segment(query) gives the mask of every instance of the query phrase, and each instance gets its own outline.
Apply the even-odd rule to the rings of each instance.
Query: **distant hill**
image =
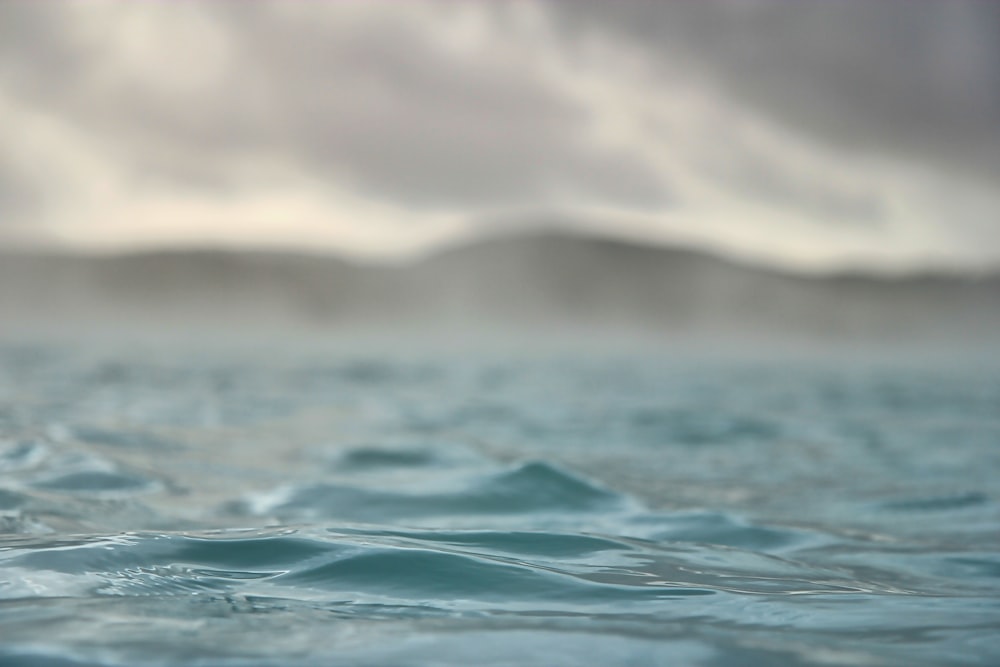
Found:
[[[418,329],[486,328],[492,330],[578,330],[697,336],[787,335],[835,340],[1000,339],[1000,276],[974,277],[927,273],[892,278],[859,274],[813,276],[753,267],[690,250],[651,246],[570,234],[545,233],[492,239],[452,248],[404,266],[361,265],[334,257],[252,252],[200,251],[165,251],[108,256],[40,254],[0,255],[0,326],[4,331],[38,328],[109,327],[124,328],[270,327]]]

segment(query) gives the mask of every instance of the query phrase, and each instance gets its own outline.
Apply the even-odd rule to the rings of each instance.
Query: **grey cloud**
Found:
[[[1000,177],[1000,24],[1000,3],[972,0],[934,1],[928,0],[805,2],[794,0],[735,0],[711,2],[605,2],[598,0],[546,3],[570,36],[590,31],[643,46],[663,64],[699,72],[716,81],[722,88],[777,119],[841,147],[958,167],[994,182]]]
[[[44,180],[48,167],[36,156],[27,151],[14,150],[18,147],[12,144],[18,139],[11,131],[0,124],[0,228],[5,236],[16,233],[32,218],[45,212],[52,202]]]
[[[698,103],[732,102],[703,123],[678,114],[661,137],[627,95],[591,108],[582,100],[615,75],[599,67],[572,81],[530,63],[512,62],[498,44],[515,39],[503,12],[522,3],[465,5],[492,12],[488,39],[463,58],[440,42],[437,19],[457,3],[426,3],[419,21],[387,3],[371,17],[347,24],[327,13],[367,11],[370,5],[287,3],[96,4],[135,13],[171,11],[162,33],[154,24],[147,60],[116,51],[113,23],[75,24],[67,8],[91,11],[85,4],[0,2],[0,102],[59,126],[44,146],[59,161],[59,134],[85,139],[68,147],[61,175],[71,180],[88,160],[107,167],[112,178],[134,179],[108,196],[138,201],[147,193],[198,197],[225,205],[287,176],[346,189],[369,201],[409,207],[413,218],[444,210],[487,220],[511,210],[570,210],[582,216],[616,207],[653,215],[672,207],[680,225],[690,198],[692,217],[730,197],[733,211],[750,198],[771,203],[805,220],[878,228],[892,217],[883,197],[909,197],[917,182],[938,181],[944,188],[970,174],[986,180],[980,199],[942,197],[941,212],[963,222],[941,235],[958,239],[972,204],[984,219],[992,217],[992,189],[1000,179],[1000,4],[983,2],[718,0],[711,2],[606,2],[570,0],[537,5],[557,30],[544,49],[586,68],[587,58],[574,59],[586,33],[598,33],[612,45],[635,50],[660,77],[649,101],[669,103],[672,86]],[[0,165],[0,216],[37,210],[49,200],[74,205],[72,189],[38,179],[44,170],[19,171]],[[851,150],[891,157],[884,173],[878,160],[859,160],[869,180],[824,177],[839,164],[851,169]],[[217,45],[231,54],[218,73],[201,60],[202,50]],[[817,151],[819,170],[800,169],[799,152],[826,142],[837,149]],[[738,140],[743,128],[779,128],[756,143]],[[925,162],[919,179],[897,168],[906,159]],[[648,153],[630,144],[645,130],[652,144]],[[642,96],[633,79],[625,79],[623,91]],[[579,98],[561,85],[584,84]],[[96,152],[76,163],[70,151]],[[208,30],[188,32],[190,18]],[[621,148],[594,139],[623,139]],[[892,220],[911,229],[926,223]]]
[[[14,33],[30,30],[33,39],[8,44],[3,54],[5,78],[37,103],[53,109],[113,142],[134,173],[149,179],[197,187],[232,187],[233,164],[246,165],[261,157],[281,157],[317,175],[364,193],[415,206],[490,207],[545,199],[562,187],[628,203],[636,197],[649,206],[664,199],[662,177],[642,162],[588,144],[589,111],[567,100],[534,73],[481,59],[465,62],[442,50],[430,35],[391,17],[331,34],[326,23],[280,16],[265,4],[222,3],[202,6],[232,45],[239,65],[209,95],[164,100],[156,91],[155,72],[147,82],[114,81],[98,94],[81,90],[90,74],[85,64],[98,58],[90,46],[74,42],[51,9],[4,8],[16,17]],[[74,63],[76,82],[67,80],[65,61]]]
[[[42,181],[7,153],[0,149],[0,249],[43,242],[50,242],[54,240],[43,230],[39,230],[34,223],[38,216],[46,213],[52,202]],[[4,138],[0,133],[0,146]]]
[[[6,87],[17,87],[19,92],[31,95],[42,95],[51,87],[57,84],[63,94],[72,94],[73,88],[86,78],[86,69],[93,55],[87,45],[71,38],[58,3],[38,3],[4,2],[0,4],[0,76]]]
[[[27,176],[21,169],[5,160],[0,155],[0,226],[5,226],[17,223],[26,212],[39,210],[42,202],[42,194],[39,190],[37,181]]]
[[[743,168],[733,174],[733,180],[748,196],[792,205],[802,212],[802,219],[840,224],[870,227],[882,226],[887,220],[887,211],[884,201],[875,193],[868,191],[859,191],[836,187],[793,175],[772,165],[757,165],[750,168]]]
[[[853,226],[860,228],[877,228],[888,222],[890,216],[883,194],[875,184],[850,182],[857,179],[842,178],[834,181],[829,174],[814,172],[797,164],[778,160],[741,140],[739,134],[719,128],[717,140],[729,147],[724,156],[716,156],[715,160],[701,159],[699,167],[715,181],[749,199],[795,210],[803,222]]]

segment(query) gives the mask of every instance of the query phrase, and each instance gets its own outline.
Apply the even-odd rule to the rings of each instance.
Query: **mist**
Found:
[[[1000,276],[929,272],[886,275],[858,271],[808,275],[741,263],[690,249],[649,245],[573,233],[552,232],[509,235],[458,245],[409,262],[385,264],[333,256],[222,250],[152,252],[112,255],[21,254],[5,256],[0,271],[0,307],[6,315],[2,331],[8,335],[77,333],[192,336],[207,333],[235,336],[252,332],[349,338],[363,335],[470,339],[525,338],[541,335],[590,341],[628,339],[674,343],[695,341],[755,345],[780,341],[825,344],[994,345],[1000,325]]]

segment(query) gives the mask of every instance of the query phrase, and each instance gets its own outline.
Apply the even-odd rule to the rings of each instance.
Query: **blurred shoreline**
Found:
[[[501,237],[464,244],[403,265],[358,264],[336,256],[209,250],[168,250],[103,256],[42,253],[0,254],[0,335],[7,339],[37,336],[73,337],[86,334],[219,335],[330,335],[389,338],[407,335],[513,338],[641,339],[706,342],[773,341],[868,344],[950,343],[993,344],[1000,330],[1000,273],[970,275],[924,272],[890,277],[857,272],[819,276],[750,266],[692,250],[646,245],[568,233],[548,233]]]

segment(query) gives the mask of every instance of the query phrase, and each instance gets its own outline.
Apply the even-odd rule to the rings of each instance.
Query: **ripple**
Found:
[[[24,582],[30,582],[34,596],[61,597],[87,595],[180,595],[211,592],[219,593],[264,594],[291,599],[311,596],[310,591],[360,601],[407,603],[432,601],[449,606],[448,600],[461,599],[468,605],[494,604],[560,609],[569,604],[616,600],[621,603],[711,594],[709,590],[674,582],[655,583],[637,578],[631,567],[636,561],[607,558],[602,565],[572,567],[551,558],[517,558],[509,545],[536,542],[536,548],[519,547],[517,551],[551,552],[552,544],[587,546],[575,550],[578,556],[594,552],[594,545],[603,545],[603,551],[633,550],[622,543],[583,536],[520,535],[510,539],[498,535],[486,540],[482,534],[464,536],[456,535],[414,534],[404,537],[376,531],[368,533],[357,531],[327,537],[263,536],[234,538],[160,534],[83,538],[78,543],[26,541],[4,554],[3,568],[23,584],[7,591],[5,597],[22,595]],[[484,549],[484,544],[501,542],[501,549]]]
[[[620,597],[645,596],[651,589],[631,589],[608,584],[593,584],[594,591],[587,591],[579,579],[562,572],[531,567],[525,564],[439,551],[398,547],[367,550],[335,559],[331,562],[279,577],[281,583],[304,584],[321,587],[356,599],[361,596],[391,597],[395,600],[409,599],[442,601],[456,599],[475,599],[481,603],[511,601],[519,603],[544,601],[550,605],[555,601],[568,598],[579,604],[592,593],[621,593]],[[679,594],[693,594],[690,590]]]
[[[797,548],[823,541],[825,537],[814,532],[786,527],[767,526],[746,522],[728,514],[716,512],[699,512],[693,513],[659,514],[641,514],[632,519],[631,525],[638,527],[645,538],[661,541],[696,542],[729,546],[759,551],[773,552],[791,548]]]
[[[151,480],[138,476],[118,472],[96,471],[80,471],[66,474],[34,482],[32,486],[39,489],[69,494],[100,495],[114,495],[140,493],[150,491],[156,488],[156,484]]]
[[[0,495],[0,664],[316,665],[579,664],[998,665],[1000,562],[997,551],[998,378],[994,372],[901,374],[891,368],[755,364],[742,370],[721,359],[656,365],[648,357],[464,360],[449,353],[439,360],[331,349],[282,352],[265,347],[235,351],[65,352],[28,356],[0,352]]]
[[[373,447],[352,449],[341,456],[336,463],[337,468],[349,470],[365,470],[389,468],[395,468],[422,467],[432,465],[439,462],[439,458],[435,453],[424,450],[387,449]]]
[[[30,441],[20,441],[22,442],[11,443],[0,450],[0,473],[16,472],[38,466],[46,458],[47,452],[46,447],[36,442]]]
[[[4,597],[21,596],[28,585],[34,596],[239,594],[288,599],[330,599],[357,604],[390,604],[445,609],[513,609],[563,613],[603,604],[602,613],[634,613],[637,605],[655,614],[657,600],[728,593],[779,595],[866,593],[897,594],[901,591],[826,568],[730,547],[697,544],[675,544],[580,533],[477,531],[397,531],[345,526],[318,533],[182,534],[131,534],[82,538],[75,541],[24,538],[9,544],[1,559],[9,580],[22,583],[2,592]]]
[[[969,492],[960,494],[911,498],[882,503],[879,508],[892,512],[931,512],[960,510],[985,504],[989,502],[989,497],[983,492]]]
[[[27,499],[24,495],[16,492],[0,488],[0,510],[11,510],[16,509],[22,506],[26,503]]]
[[[129,449],[171,451],[181,449],[178,444],[154,435],[140,431],[117,428],[104,428],[93,426],[77,426],[72,428],[72,434],[76,439],[86,443]]]
[[[515,515],[537,513],[543,514],[610,511],[620,509],[627,504],[626,498],[547,463],[531,462],[504,471],[483,475],[455,475],[447,482],[458,488],[445,492],[416,489],[412,491],[397,491],[346,484],[321,483],[292,489],[276,494],[269,494],[248,502],[246,506],[256,513],[289,518],[333,518],[350,521],[389,522],[399,519],[447,516],[452,517],[487,515]]]

